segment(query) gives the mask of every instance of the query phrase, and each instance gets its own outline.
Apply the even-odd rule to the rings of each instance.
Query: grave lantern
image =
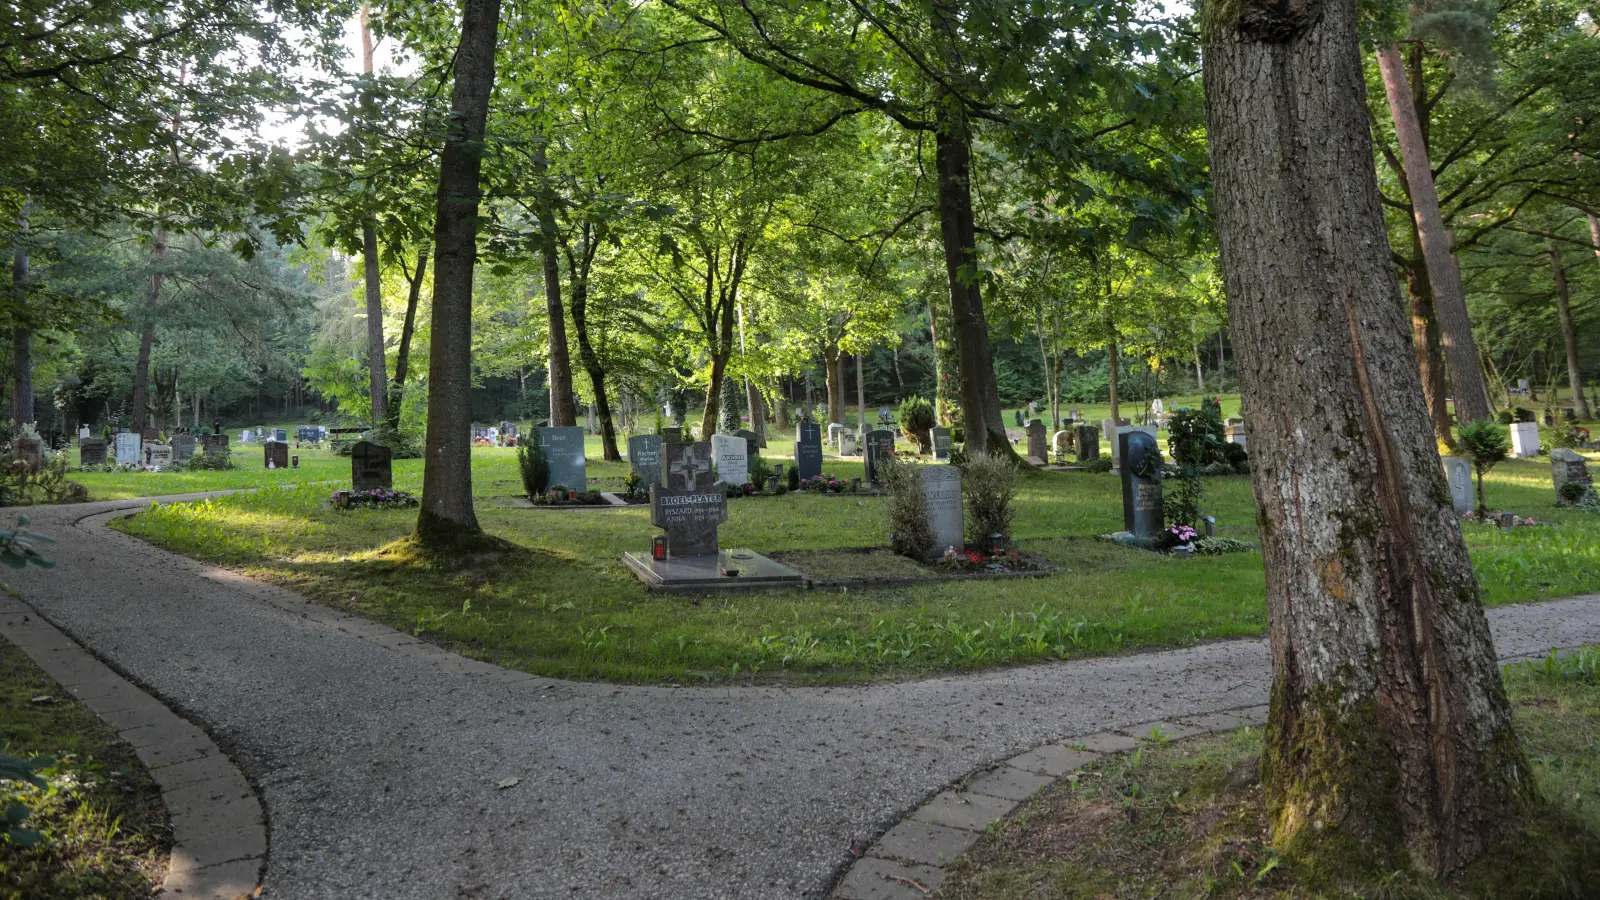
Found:
[[[989,536],[992,556],[1002,556],[1006,551],[1006,538],[1004,534],[1000,533],[994,533]]]
[[[664,561],[667,557],[667,543],[665,534],[655,534],[652,540],[652,558],[657,561]]]
[[[298,468],[299,460],[299,456],[294,454],[291,458],[291,468]]]

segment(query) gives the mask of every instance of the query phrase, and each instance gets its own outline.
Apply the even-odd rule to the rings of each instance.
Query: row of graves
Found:
[[[166,441],[160,440],[160,434],[154,429],[145,429],[142,433],[124,432],[116,434],[111,442],[98,438],[79,438],[79,459],[81,467],[127,466],[159,471],[189,463],[199,452],[211,456],[225,456],[231,453],[227,434],[176,434]]]

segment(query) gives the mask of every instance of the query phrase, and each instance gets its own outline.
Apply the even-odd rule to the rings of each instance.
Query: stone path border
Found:
[[[229,900],[253,893],[260,884],[267,851],[267,836],[262,806],[249,782],[205,732],[177,715],[160,701],[123,678],[17,598],[0,596],[0,632],[57,682],[66,693],[84,704],[131,745],[158,785],[171,819],[174,842],[160,896]]]
[[[940,888],[947,868],[981,838],[991,826],[1012,813],[1041,789],[1108,755],[1131,750],[1144,741],[1168,741],[1266,723],[1267,706],[1250,707],[1170,719],[1046,744],[974,773],[941,791],[882,835],[850,867],[829,895],[830,900],[924,900]]]

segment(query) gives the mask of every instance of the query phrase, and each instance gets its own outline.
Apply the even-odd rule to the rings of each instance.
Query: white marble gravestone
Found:
[[[844,425],[837,423],[831,423],[828,427],[828,442],[830,446],[837,450],[841,447],[841,439],[845,431]]]
[[[1536,457],[1539,447],[1539,434],[1537,422],[1515,422],[1510,427],[1510,432],[1512,447],[1511,457],[1525,459]]]
[[[745,438],[735,435],[716,434],[711,439],[711,449],[718,479],[727,485],[741,486],[749,481],[749,462],[748,443]]]
[[[115,453],[115,458],[118,465],[142,465],[143,459],[141,450],[142,440],[139,434],[128,432],[116,434]]]
[[[1472,464],[1470,459],[1466,457],[1445,456],[1443,462],[1454,511],[1459,515],[1469,512],[1473,509],[1475,504],[1473,482]]]
[[[952,546],[959,551],[964,548],[964,527],[960,468],[952,465],[930,465],[920,467],[921,484],[927,506],[929,521],[936,539],[931,554],[934,558],[942,555]]]

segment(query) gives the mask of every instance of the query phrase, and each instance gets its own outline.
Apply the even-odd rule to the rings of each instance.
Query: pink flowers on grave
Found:
[[[1179,545],[1188,543],[1198,538],[1198,532],[1193,527],[1186,525],[1173,525],[1166,529],[1167,533],[1171,535],[1171,539],[1174,543]]]

